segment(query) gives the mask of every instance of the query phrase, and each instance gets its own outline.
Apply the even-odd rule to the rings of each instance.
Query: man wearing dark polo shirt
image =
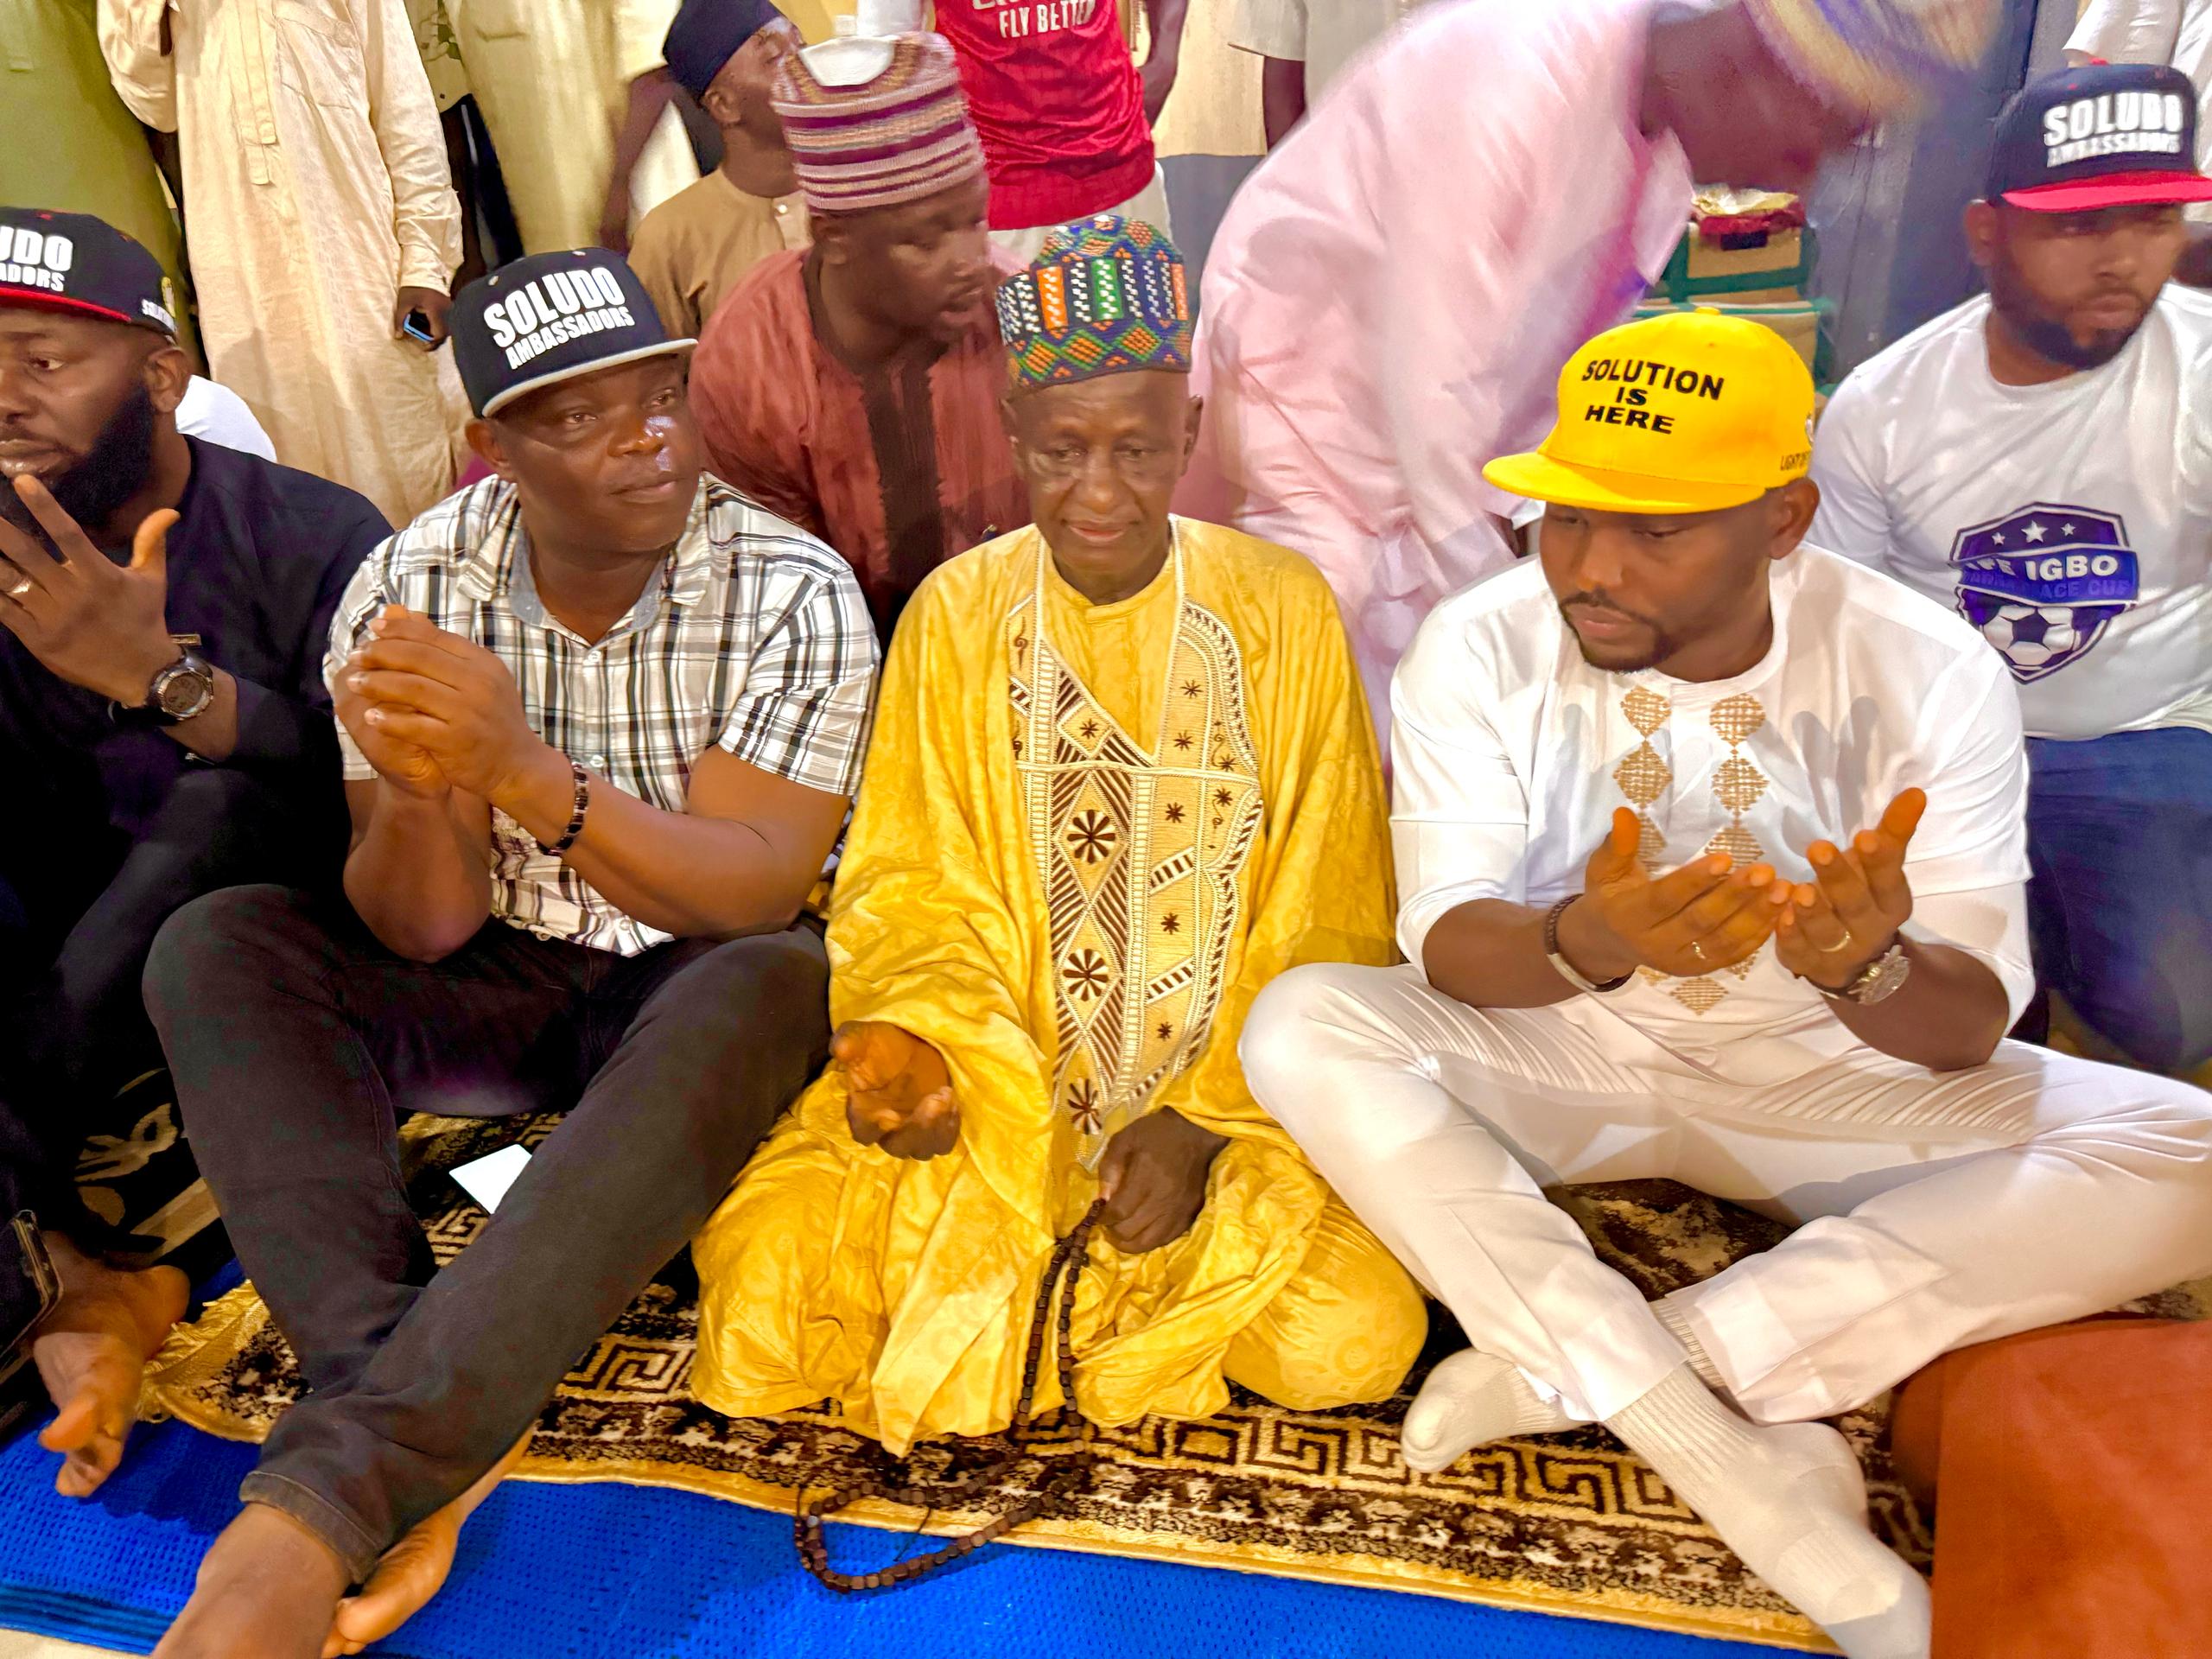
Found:
[[[389,528],[369,502],[345,488],[178,432],[174,414],[189,380],[159,264],[147,250],[97,219],[0,207],[0,755],[10,787],[0,834],[0,1217],[32,1211],[59,1270],[64,1299],[33,1341],[39,1372],[61,1412],[42,1440],[65,1455],[59,1490],[89,1494],[119,1460],[143,1358],[184,1307],[184,1281],[171,1270],[119,1273],[98,1259],[105,1231],[78,1204],[70,1174],[84,1128],[79,1109],[160,1060],[138,985],[153,937],[170,913],[197,895],[251,880],[331,883],[345,843],[335,730],[319,670],[331,615],[351,574]]]

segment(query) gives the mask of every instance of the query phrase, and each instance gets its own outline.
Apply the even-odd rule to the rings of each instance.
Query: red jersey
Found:
[[[958,60],[963,86],[987,160],[991,184],[988,222],[994,230],[1014,230],[1060,223],[1114,207],[1141,193],[1154,177],[1154,153],[1139,75],[1122,36],[1115,0],[936,0],[935,27],[950,41]]]

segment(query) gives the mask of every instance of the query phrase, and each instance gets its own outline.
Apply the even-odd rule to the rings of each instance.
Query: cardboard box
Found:
[[[1692,283],[1775,273],[1794,273],[1803,259],[1803,230],[1795,228],[1767,233],[1763,245],[1730,248],[1709,241],[1694,231],[1688,238],[1688,275]]]
[[[1802,228],[1770,232],[1758,245],[1728,248],[1704,239],[1692,226],[1650,292],[1655,298],[1679,302],[1701,297],[1732,305],[1775,304],[1801,300],[1809,273],[1808,244]]]

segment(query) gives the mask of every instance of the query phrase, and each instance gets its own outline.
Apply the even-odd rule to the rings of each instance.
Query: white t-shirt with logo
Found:
[[[2042,385],[2005,386],[1991,377],[1985,346],[1989,301],[1980,296],[1928,324],[1862,365],[1840,388],[1819,424],[1812,472],[1824,495],[1811,540],[1887,572],[1965,616],[2012,668],[2031,734],[2071,739],[2174,726],[2212,729],[2212,296],[2169,284],[2136,336],[2110,364]]]
[[[2026,772],[2017,699],[2001,664],[1958,619],[1877,574],[1830,554],[1804,547],[1770,569],[1775,637],[1763,660],[1742,675],[1713,683],[1607,672],[1587,664],[1533,560],[1450,597],[1428,617],[1397,671],[1393,689],[1394,848],[1400,892],[1399,944],[1415,964],[1435,922],[1461,904],[1490,898],[1541,907],[1583,889],[1586,864],[1624,805],[1643,817],[1647,863],[1669,871],[1717,849],[1809,881],[1806,848],[1872,828],[1899,791],[1917,785],[1929,800],[1905,864],[1916,905],[1911,932],[1967,948],[1993,969],[2018,1011],[2033,986],[2024,918]],[[1688,979],[1639,975],[1619,992],[1560,1005],[1624,1062],[1656,1066],[1686,1078],[1743,1087],[1795,1080],[1864,1047],[1819,993],[1778,966],[1770,944],[1741,967]]]

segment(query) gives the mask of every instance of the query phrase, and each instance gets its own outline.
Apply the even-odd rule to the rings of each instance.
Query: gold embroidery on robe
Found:
[[[1712,785],[1716,798],[1732,822],[1707,842],[1702,854],[1728,853],[1738,868],[1761,861],[1764,849],[1744,823],[1745,815],[1763,796],[1768,781],[1741,748],[1764,724],[1767,716],[1755,696],[1740,694],[1719,701],[1709,712],[1709,724],[1729,747],[1729,756],[1716,769]],[[1635,810],[1643,833],[1638,858],[1655,876],[1668,867],[1656,856],[1665,842],[1650,811],[1674,781],[1674,773],[1650,741],[1674,713],[1669,700],[1639,684],[1623,696],[1622,710],[1643,741],[1615,768],[1614,780]],[[1682,1006],[1701,1017],[1725,1000],[1730,990],[1718,976],[1724,974],[1739,982],[1748,976],[1760,953],[1710,974],[1680,980],[1644,966],[1637,970],[1645,982],[1661,986]]]
[[[1238,878],[1262,822],[1263,804],[1244,703],[1243,662],[1228,627],[1181,592],[1179,550],[1176,634],[1154,753],[1147,754],[1058,658],[1040,621],[1040,588],[1007,620],[1017,760],[1031,848],[1046,897],[1058,1041],[1052,1097],[1078,1133],[1080,1161],[1092,1168],[1112,1135],[1141,1113],[1155,1089],[1181,1071],[1203,1048],[1220,999],[1229,944],[1240,931]]]
[[[1252,1001],[1275,976],[1305,962],[1389,962],[1393,909],[1386,817],[1370,721],[1332,593],[1308,560],[1230,530],[1177,520],[1175,567],[1129,601],[1093,606],[1052,575],[1037,606],[1042,537],[1033,527],[948,562],[916,594],[887,654],[866,779],[845,847],[828,934],[831,1020],[893,1023],[939,1051],[961,1109],[958,1145],[924,1164],[854,1141],[845,1074],[830,1067],[773,1130],[693,1248],[702,1287],[693,1396],[719,1411],[755,1416],[836,1399],[848,1427],[899,1453],[921,1438],[998,1433],[1012,1420],[1039,1276],[1053,1242],[1097,1195],[1071,1113],[1058,1103],[1066,968],[1095,990],[1101,972],[1047,912],[1054,866],[1095,936],[1115,905],[1123,918],[1111,967],[1129,988],[1109,1020],[1094,996],[1083,1010],[1092,1084],[1224,1135],[1197,1222],[1171,1245],[1127,1255],[1096,1239],[1072,1320],[1077,1395],[1102,1426],[1220,1410],[1233,1381],[1287,1403],[1386,1399],[1420,1348],[1425,1321],[1416,1288],[1249,1093],[1237,1046]],[[1060,1382],[1047,1370],[1037,1404],[1058,1404]],[[1052,666],[1036,661],[1039,614]]]

